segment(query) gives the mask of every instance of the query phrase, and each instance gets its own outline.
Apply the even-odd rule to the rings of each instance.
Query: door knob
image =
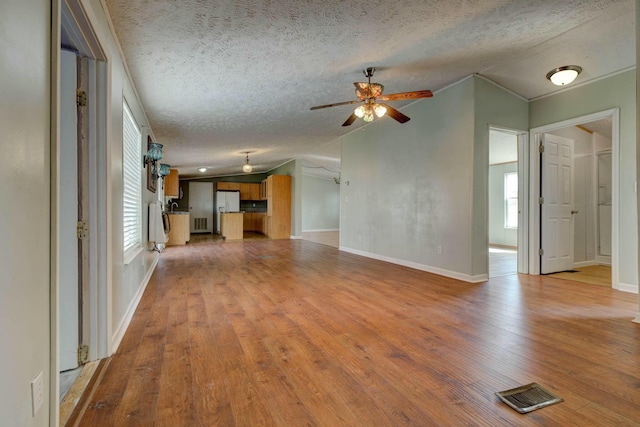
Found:
[[[578,210],[571,210],[571,214],[574,215],[578,213],[580,211]]]

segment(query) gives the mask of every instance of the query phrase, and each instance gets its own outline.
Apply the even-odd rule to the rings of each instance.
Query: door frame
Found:
[[[528,131],[508,128],[500,126],[489,125],[489,130],[493,130],[516,135],[517,139],[517,150],[518,156],[517,160],[518,180],[518,207],[519,213],[518,217],[517,248],[517,273],[522,274],[529,274],[529,237],[528,233],[529,225],[529,205],[527,202],[529,199],[529,135]],[[489,250],[489,208],[487,203],[487,254]],[[489,278],[489,260],[487,256],[487,275]],[[489,188],[487,184],[487,202],[489,199]],[[488,170],[489,166],[487,163],[487,180],[489,175]]]
[[[51,257],[50,296],[50,335],[49,425],[59,425],[59,386],[60,382],[58,353],[60,348],[59,323],[59,300],[60,278],[59,258],[60,248],[59,242],[60,196],[64,189],[59,181],[60,165],[59,155],[60,145],[60,54],[63,30],[75,46],[70,46],[87,60],[88,77],[86,118],[88,122],[88,134],[83,146],[88,152],[87,192],[89,197],[87,205],[89,229],[88,253],[89,257],[88,279],[83,290],[83,325],[89,350],[88,360],[95,360],[111,355],[111,251],[112,245],[111,228],[111,183],[108,178],[111,167],[110,151],[107,145],[110,104],[109,94],[110,77],[107,65],[110,59],[91,23],[96,21],[91,9],[85,7],[86,0],[67,0],[52,3],[51,48],[51,155],[50,159],[51,175],[51,225],[50,248]]]
[[[541,248],[540,231],[540,211],[539,207],[541,166],[538,148],[542,134],[556,130],[606,118],[612,118],[612,258],[612,285],[613,289],[619,289],[619,217],[619,130],[619,108],[615,108],[534,128],[530,129],[530,154],[529,158],[530,164],[530,187],[529,210],[531,219],[529,223],[529,274],[540,275],[540,259],[539,252]]]

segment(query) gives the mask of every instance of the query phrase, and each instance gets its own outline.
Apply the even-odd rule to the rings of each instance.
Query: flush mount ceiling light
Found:
[[[574,81],[577,76],[581,73],[582,69],[580,66],[574,65],[569,65],[556,68],[552,70],[547,73],[546,78],[554,84],[559,86],[563,86],[569,84]]]
[[[198,171],[202,173],[206,172],[207,168],[206,167],[202,167],[197,170],[200,170]]]
[[[251,152],[245,152],[246,154],[246,162],[242,167],[242,171],[246,173],[248,173],[252,172],[253,168],[252,167],[249,163],[249,158],[248,154]]]

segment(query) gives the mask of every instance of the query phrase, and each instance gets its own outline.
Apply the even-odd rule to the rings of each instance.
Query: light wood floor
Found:
[[[604,265],[594,265],[596,266],[591,266],[576,268],[571,272],[563,272],[555,273],[548,275],[553,277],[558,278],[596,285],[612,287],[612,280],[611,267]]]
[[[504,276],[479,284],[470,284],[338,251],[332,247],[299,240],[257,240],[230,244],[193,244],[165,249],[118,352],[112,358],[80,424],[84,426],[562,426],[639,426],[640,422],[640,326],[631,322],[638,310],[638,295],[541,276]],[[522,416],[499,401],[493,393],[536,381],[566,401]]]
[[[491,278],[509,275],[517,274],[517,249],[513,249],[490,247],[489,250],[489,278]]]

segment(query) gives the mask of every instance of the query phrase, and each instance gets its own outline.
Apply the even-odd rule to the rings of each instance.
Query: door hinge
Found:
[[[539,146],[539,151],[540,153],[544,153],[544,146],[541,142]]]
[[[539,203],[540,205],[544,204],[544,197],[540,197],[539,199]]]
[[[78,89],[76,93],[76,102],[78,107],[86,106],[87,98],[86,92],[80,89]]]
[[[539,249],[539,255],[542,256],[544,255],[544,249]]]
[[[88,227],[85,221],[78,221],[77,224],[77,239],[83,239],[87,237],[88,235]]]
[[[78,364],[81,365],[85,364],[88,360],[88,353],[89,349],[88,345],[82,345],[78,347]]]

